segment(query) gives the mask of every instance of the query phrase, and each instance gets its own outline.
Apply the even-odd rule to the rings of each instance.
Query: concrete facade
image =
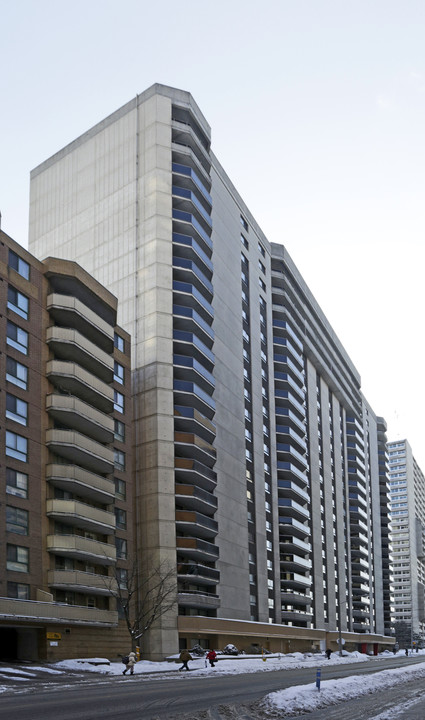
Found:
[[[386,550],[379,540],[386,495],[380,490],[378,421],[362,396],[360,377],[285,249],[267,240],[210,148],[210,127],[189,93],[156,84],[34,170],[31,177],[30,250],[40,258],[51,255],[75,260],[119,298],[118,321],[132,337],[138,549],[148,561],[175,567],[179,617],[169,613],[144,643],[147,656],[159,659],[196,639],[209,644],[208,622],[234,620],[292,628],[384,634],[387,630],[384,608],[389,599],[382,567]]]

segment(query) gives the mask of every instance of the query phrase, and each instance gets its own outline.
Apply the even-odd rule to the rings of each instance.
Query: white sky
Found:
[[[0,0],[0,206],[3,230],[27,247],[29,170],[156,81],[190,91],[212,127],[214,151],[270,241],[284,243],[362,376],[363,390],[374,410],[387,419],[390,440],[406,436],[420,465],[425,472],[424,419],[425,396],[423,298],[425,206],[425,3],[421,0],[357,0],[351,3],[338,0],[185,0],[184,4],[169,0],[19,0]]]

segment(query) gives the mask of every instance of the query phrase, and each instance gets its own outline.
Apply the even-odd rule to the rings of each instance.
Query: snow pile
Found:
[[[369,675],[362,675],[339,679],[322,681],[319,692],[315,684],[294,686],[290,688],[267,695],[263,704],[268,708],[284,710],[286,715],[302,712],[307,712],[335,704],[339,702],[387,688],[412,679],[425,678],[425,663],[404,668],[398,668],[386,670]]]

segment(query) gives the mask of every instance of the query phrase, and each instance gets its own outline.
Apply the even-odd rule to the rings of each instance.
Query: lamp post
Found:
[[[342,606],[347,604],[347,600],[342,600],[340,601],[338,596],[338,634],[339,654],[341,658],[342,656],[342,637],[341,616],[341,610]]]

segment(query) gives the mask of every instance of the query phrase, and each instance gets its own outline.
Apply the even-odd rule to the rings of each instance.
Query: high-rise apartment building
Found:
[[[119,298],[119,322],[131,336],[135,425],[137,542],[139,556],[174,568],[179,613],[168,613],[144,642],[143,651],[154,659],[196,642],[219,647],[230,641],[245,647],[253,642],[274,649],[308,648],[336,640],[340,629],[357,645],[378,642],[389,629],[389,596],[387,498],[380,460],[385,444],[385,422],[374,414],[362,395],[360,376],[283,246],[269,243],[210,148],[210,127],[189,93],[156,84],[36,168],[31,175],[30,250],[40,258],[51,255],[75,260]]]
[[[115,583],[124,581],[133,552],[132,409],[130,390],[130,337],[116,325],[117,299],[75,263],[49,257],[41,263],[4,233],[0,231],[0,317],[2,329],[0,343],[1,488],[0,595],[0,656],[2,660],[56,659],[97,654],[117,654],[129,640],[126,628],[119,622]]]
[[[393,623],[398,626],[398,634],[403,635],[401,623],[409,628],[405,641],[409,645],[414,635],[423,637],[425,618],[424,593],[425,589],[425,478],[413,455],[411,447],[406,439],[388,442],[390,490],[391,531],[393,566]]]

